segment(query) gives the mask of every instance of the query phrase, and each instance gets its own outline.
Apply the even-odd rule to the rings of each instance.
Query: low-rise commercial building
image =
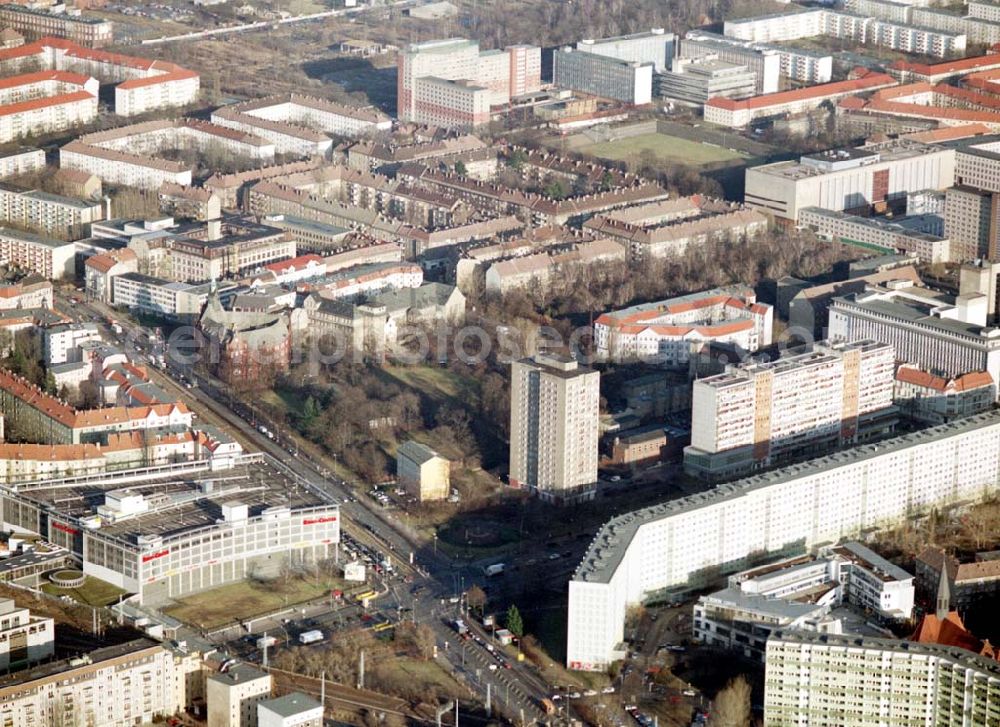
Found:
[[[403,488],[421,502],[445,499],[450,493],[450,462],[427,446],[411,440],[403,443],[398,447],[396,460],[398,481]]]
[[[804,155],[797,161],[778,162],[747,169],[745,181],[745,204],[787,222],[797,222],[803,208],[816,207],[828,210],[866,213],[875,205],[905,198],[908,192],[917,189],[943,190],[953,185],[956,179],[956,151],[946,146],[930,145],[904,139]]]
[[[281,697],[262,701],[257,704],[258,716],[257,727],[323,727],[324,708],[322,704],[311,697],[298,692],[294,692]]]
[[[746,99],[756,94],[756,74],[743,65],[728,63],[710,55],[693,59],[674,59],[671,66],[671,71],[657,76],[657,89],[660,96],[695,105],[702,105],[712,98]]]
[[[817,207],[806,207],[799,212],[799,224],[812,229],[820,237],[858,246],[879,248],[888,252],[896,251],[915,254],[920,261],[927,264],[944,263],[952,260],[953,241],[947,237],[941,237],[909,229],[888,219],[863,217]]]

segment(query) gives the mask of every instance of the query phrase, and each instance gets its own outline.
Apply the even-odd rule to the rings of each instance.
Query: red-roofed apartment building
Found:
[[[886,74],[866,72],[858,78],[764,95],[740,101],[719,97],[710,99],[704,106],[704,117],[707,122],[731,128],[744,128],[757,119],[777,117],[810,111],[817,108],[826,102],[835,103],[846,97],[896,85],[896,80]]]
[[[958,377],[946,377],[933,375],[912,364],[903,364],[897,369],[894,390],[894,399],[903,412],[918,420],[933,424],[942,424],[989,410],[996,399],[996,384],[987,371],[970,372]]]
[[[596,354],[603,359],[617,362],[641,360],[677,366],[686,366],[692,354],[709,342],[731,343],[750,353],[771,343],[773,316],[773,307],[757,302],[753,289],[735,287],[715,289],[667,300],[644,304],[603,314],[594,322]]]

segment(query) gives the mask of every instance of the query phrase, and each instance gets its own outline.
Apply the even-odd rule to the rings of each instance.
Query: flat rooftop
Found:
[[[309,508],[326,504],[300,485],[292,481],[265,459],[218,473],[204,472],[189,476],[154,478],[126,484],[129,491],[142,494],[150,506],[147,512],[102,525],[97,532],[137,545],[139,536],[157,535],[165,538],[214,524],[222,518],[222,504],[237,500],[248,506],[249,517],[255,517],[269,507]],[[48,508],[57,515],[78,521],[82,518],[96,514],[96,506],[103,505],[106,493],[124,487],[122,482],[110,479],[101,484],[87,484],[65,487],[56,482],[49,486],[28,485],[18,489],[17,497]]]
[[[932,315],[933,309],[946,305],[931,292],[921,300],[899,297],[888,298],[878,293],[864,292],[833,299],[833,307],[840,307],[848,310],[853,309],[904,322],[911,323],[937,333],[963,337],[976,344],[986,347],[1000,346],[1000,328],[987,327]]]
[[[809,461],[788,466],[716,486],[708,491],[666,501],[659,504],[617,516],[605,523],[597,533],[573,576],[573,580],[592,583],[609,583],[640,527],[677,515],[695,511],[741,497],[759,489],[824,472],[938,441],[1000,423],[1000,410],[995,410],[945,424],[881,441],[876,444],[866,444]]]
[[[879,154],[881,158],[875,164],[900,161],[943,150],[950,145],[945,144],[929,145],[905,139],[898,139],[863,147],[859,151],[866,151],[863,155],[849,157],[855,159],[860,159],[875,153]],[[840,173],[845,170],[828,170],[800,161],[806,159],[813,159],[817,161],[830,162],[843,161],[820,155],[805,155],[798,161],[787,161],[754,167],[751,171],[792,180],[809,177],[815,177]],[[974,137],[978,142],[987,137]],[[853,167],[847,171],[854,171]],[[996,140],[1000,141],[999,135]]]

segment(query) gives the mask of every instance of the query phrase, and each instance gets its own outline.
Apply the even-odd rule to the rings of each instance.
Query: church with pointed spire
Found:
[[[961,648],[991,659],[1000,661],[1000,654],[988,640],[981,641],[966,628],[962,618],[956,610],[952,610],[951,597],[951,586],[947,567],[942,567],[940,573],[936,598],[935,611],[924,616],[910,640],[925,644],[934,644]]]

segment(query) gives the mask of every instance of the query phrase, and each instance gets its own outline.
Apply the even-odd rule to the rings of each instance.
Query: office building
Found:
[[[218,673],[209,675],[206,684],[207,727],[259,727],[258,712],[259,706],[271,700],[272,678],[270,674],[244,663],[237,663],[222,670]]]
[[[899,252],[916,255],[919,260],[927,264],[944,263],[952,260],[953,248],[951,239],[908,228],[896,221],[885,218],[863,217],[817,207],[807,207],[800,210],[799,225],[810,228],[821,238],[856,245],[863,248],[881,248],[888,253]]]
[[[126,308],[135,313],[173,321],[192,322],[199,317],[207,301],[211,283],[192,284],[156,278],[136,272],[127,272],[111,277],[112,297],[108,302],[117,307]]]
[[[598,452],[599,385],[600,373],[581,366],[573,359],[553,354],[537,354],[534,359],[523,359],[512,364],[510,446],[510,469],[509,479],[511,486],[528,488],[544,500],[561,501],[591,497],[597,480]]]
[[[555,51],[553,55],[553,82],[558,87],[588,94],[632,105],[643,105],[652,102],[653,63],[639,63],[564,47]]]
[[[822,633],[841,634],[846,625],[840,607],[851,605],[856,612],[873,613],[886,620],[901,622],[911,619],[914,606],[914,577],[856,541],[823,549],[817,557],[800,556],[729,576],[727,588],[699,598],[693,609],[693,637],[701,643],[738,652],[742,657],[763,662],[767,638],[775,630],[798,629]]]
[[[599,39],[586,39],[577,43],[576,50],[583,51],[621,60],[640,64],[653,63],[655,72],[661,73],[668,69],[675,55],[676,35],[665,32],[663,28],[654,28],[647,32]]]
[[[944,425],[839,452],[833,455],[721,485],[713,489],[615,517],[601,527],[570,582],[566,664],[573,669],[602,671],[622,654],[626,610],[652,594],[703,587],[719,575],[749,566],[751,557],[801,555],[818,545],[838,542],[949,503],[980,500],[995,494],[1000,463],[1000,413],[990,412]]]
[[[941,376],[958,377],[971,372],[987,372],[994,382],[1000,381],[1000,329],[987,326],[987,302],[985,296],[977,294],[961,295],[955,299],[915,287],[911,284],[889,282],[884,286],[834,299],[829,312],[829,337],[833,340],[853,342],[869,339],[893,345],[898,361],[914,364],[924,370]]]
[[[832,79],[832,55],[779,45],[742,40],[700,30],[692,30],[680,41],[679,58],[694,58],[707,55],[717,55],[720,60],[745,66],[756,74],[757,79],[756,91],[758,95],[779,92],[781,77],[812,85],[829,83]]]
[[[731,128],[744,128],[758,120],[769,119],[811,111],[826,103],[835,104],[840,100],[855,94],[895,85],[895,81],[889,75],[868,71],[861,77],[758,96],[751,99],[736,101],[725,98],[710,99],[704,109],[704,117],[707,122]]]
[[[775,631],[767,641],[764,704],[764,723],[773,727],[799,725],[822,727],[877,724],[881,727],[910,727],[916,724],[938,727],[977,727],[1000,721],[1000,667],[995,660],[958,647],[881,638],[813,633],[794,628]]]
[[[457,38],[411,44],[398,53],[397,60],[397,114],[400,120],[433,123],[424,120],[425,116],[447,118],[460,110],[461,126],[472,125],[465,122],[467,113],[481,114],[484,106],[487,117],[491,106],[506,105],[512,97],[540,90],[541,59],[539,47],[518,45],[501,50],[480,52],[478,42]],[[486,91],[473,98],[469,93],[459,93],[460,88],[482,88]],[[440,83],[419,85],[416,81],[426,77],[434,77]],[[460,103],[460,109],[445,105],[451,103]],[[441,82],[457,82],[450,85]]]
[[[57,38],[63,38],[90,48],[100,48],[114,43],[114,27],[111,21],[91,16],[63,12],[59,13],[16,4],[5,4],[0,7],[0,26],[12,29],[30,39],[37,39],[49,36]]]
[[[660,96],[695,105],[703,105],[710,98],[746,99],[756,94],[756,74],[745,66],[729,63],[710,56],[704,56],[696,59],[675,59],[672,64],[671,71],[657,76],[657,89]]]
[[[396,455],[397,476],[400,486],[420,502],[446,499],[450,493],[450,462],[432,449],[418,442],[410,440],[400,445]]]
[[[868,213],[874,205],[905,199],[908,192],[917,189],[944,190],[956,182],[956,151],[951,148],[900,139],[857,147],[804,155],[797,161],[777,162],[747,169],[745,180],[745,202],[748,206],[770,214],[782,221],[797,222],[802,209],[809,207],[838,211]]]
[[[788,354],[772,362],[747,362],[730,366],[725,373],[694,381],[691,444],[684,449],[685,472],[701,478],[716,479],[737,475],[786,460],[837,448],[891,432],[896,420],[892,399],[895,352],[891,345],[862,341],[850,344],[817,343],[808,352]]]
[[[713,342],[734,344],[746,352],[753,352],[772,343],[773,310],[771,306],[757,302],[754,290],[735,286],[730,288],[719,288],[666,300],[638,305],[600,315],[594,325],[594,344],[598,358],[615,362],[643,361],[678,367],[687,367],[690,359],[698,354],[705,345]]]
[[[258,716],[257,727],[323,727],[323,706],[318,701],[307,695],[297,692],[293,692],[282,697],[262,701],[257,704]]]

